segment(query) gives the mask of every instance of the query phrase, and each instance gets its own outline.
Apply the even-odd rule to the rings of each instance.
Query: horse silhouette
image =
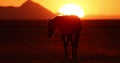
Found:
[[[53,35],[56,29],[58,29],[59,33],[60,31],[61,38],[64,44],[65,56],[65,58],[68,58],[68,49],[67,51],[68,44],[70,41],[72,48],[72,58],[75,59],[77,55],[78,42],[80,37],[80,32],[82,27],[81,26],[81,22],[79,17],[72,15],[68,16],[57,16],[54,18],[50,20],[49,19],[48,26],[48,38],[52,38]]]

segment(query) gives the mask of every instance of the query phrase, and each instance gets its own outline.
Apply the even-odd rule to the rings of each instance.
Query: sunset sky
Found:
[[[40,4],[49,10],[55,13],[57,13],[58,9],[66,4],[72,3],[80,6],[83,10],[86,16],[87,15],[113,15],[111,16],[115,15],[119,15],[120,17],[120,3],[119,5],[120,1],[120,0],[34,0],[32,1],[36,2]],[[13,6],[18,7],[22,5],[26,0],[0,0],[0,6]]]

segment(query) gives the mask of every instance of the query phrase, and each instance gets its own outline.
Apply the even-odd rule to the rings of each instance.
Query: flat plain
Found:
[[[52,39],[47,38],[47,25],[48,21],[46,20],[0,20],[0,62],[3,63],[120,63],[120,20],[81,20],[82,22],[82,27],[81,36],[79,42],[78,52],[77,59],[75,60],[70,59],[66,60],[64,59],[64,55],[63,42],[61,41],[59,33],[55,33]],[[70,45],[69,43],[69,50],[70,54],[69,55],[71,54]],[[71,56],[70,57],[71,59]]]

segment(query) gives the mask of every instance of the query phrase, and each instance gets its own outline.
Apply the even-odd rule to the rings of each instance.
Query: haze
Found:
[[[111,15],[111,16],[115,15],[120,16],[120,11],[119,13],[120,9],[120,5],[119,4],[120,0],[34,0],[32,1],[36,2],[40,4],[51,11],[55,13],[57,13],[58,9],[64,5],[69,3],[73,3],[78,5],[82,8],[83,8],[85,15]],[[26,0],[0,0],[0,6],[13,6],[18,7],[22,5]]]

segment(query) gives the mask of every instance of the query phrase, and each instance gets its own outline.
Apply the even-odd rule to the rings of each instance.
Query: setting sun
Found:
[[[59,15],[75,15],[79,17],[84,17],[84,13],[82,9],[83,8],[81,8],[78,6],[74,4],[66,4],[68,5],[64,5],[64,6],[60,8],[58,12],[61,14]]]

